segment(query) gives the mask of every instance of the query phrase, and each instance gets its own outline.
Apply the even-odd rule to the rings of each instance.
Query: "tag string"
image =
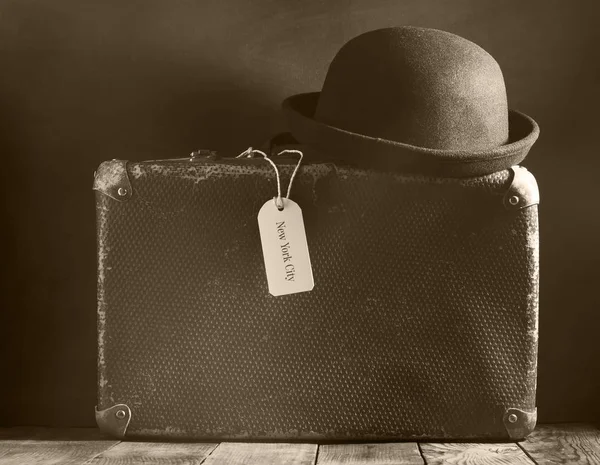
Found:
[[[283,210],[283,201],[281,195],[281,185],[280,174],[277,166],[263,151],[249,147],[249,148],[236,157],[237,158],[245,157],[250,158],[257,154],[261,155],[265,160],[269,162],[275,171],[277,183],[277,196],[275,199],[275,204],[279,210]],[[290,178],[286,196],[283,198],[289,199],[292,187],[295,177],[302,162],[303,154],[300,150],[286,149],[279,152],[277,156],[287,153],[294,153],[300,155],[300,157]]]

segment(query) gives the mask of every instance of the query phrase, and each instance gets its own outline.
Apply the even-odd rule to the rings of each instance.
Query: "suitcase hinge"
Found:
[[[114,437],[122,439],[124,438],[132,416],[130,408],[125,404],[117,404],[109,408],[102,410],[98,410],[97,406],[95,415],[97,424],[100,430]]]
[[[513,408],[508,408],[504,414],[503,418],[503,422],[510,438],[516,440],[523,439],[534,430],[537,420],[537,409],[533,409],[532,411],[525,411]]]
[[[539,204],[540,200],[540,195],[536,179],[526,168],[519,166],[514,166],[510,169],[513,173],[513,178],[510,186],[503,199],[504,206],[509,210],[519,210],[530,206]]]
[[[99,167],[96,172],[94,179],[93,189],[102,193],[118,201],[124,201],[132,198],[132,188],[127,171],[127,160],[115,160],[103,162]]]

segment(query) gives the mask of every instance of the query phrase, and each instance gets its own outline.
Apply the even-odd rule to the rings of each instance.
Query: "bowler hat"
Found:
[[[523,161],[539,134],[539,127],[533,119],[517,111],[508,109],[505,85],[500,67],[493,57],[477,45],[456,35],[439,30],[413,27],[394,27],[367,32],[351,40],[342,47],[331,63],[321,92],[295,95],[283,101],[283,109],[288,118],[290,132],[299,142],[324,153],[333,154],[355,165],[370,168],[456,177],[484,175],[510,167]]]

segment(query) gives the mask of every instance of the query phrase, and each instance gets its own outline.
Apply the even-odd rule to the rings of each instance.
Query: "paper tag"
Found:
[[[283,198],[283,211],[278,209],[273,198],[266,202],[259,211],[258,220],[269,292],[275,296],[279,296],[313,290],[314,283],[306,236],[301,208],[294,201]]]

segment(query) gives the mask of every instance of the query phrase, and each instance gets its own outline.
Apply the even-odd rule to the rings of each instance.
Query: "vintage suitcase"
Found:
[[[290,440],[521,439],[533,429],[536,419],[535,397],[538,324],[538,191],[534,177],[519,165],[487,175],[457,178],[385,172],[307,158],[294,181],[291,198],[302,208],[314,279],[313,291],[275,297],[268,291],[257,220],[260,207],[277,192],[274,169],[262,158],[238,159],[206,152],[193,158],[138,162],[115,160],[102,163],[95,176],[97,220],[99,383],[96,417],[101,429],[121,438]],[[275,158],[285,187],[297,158]]]

